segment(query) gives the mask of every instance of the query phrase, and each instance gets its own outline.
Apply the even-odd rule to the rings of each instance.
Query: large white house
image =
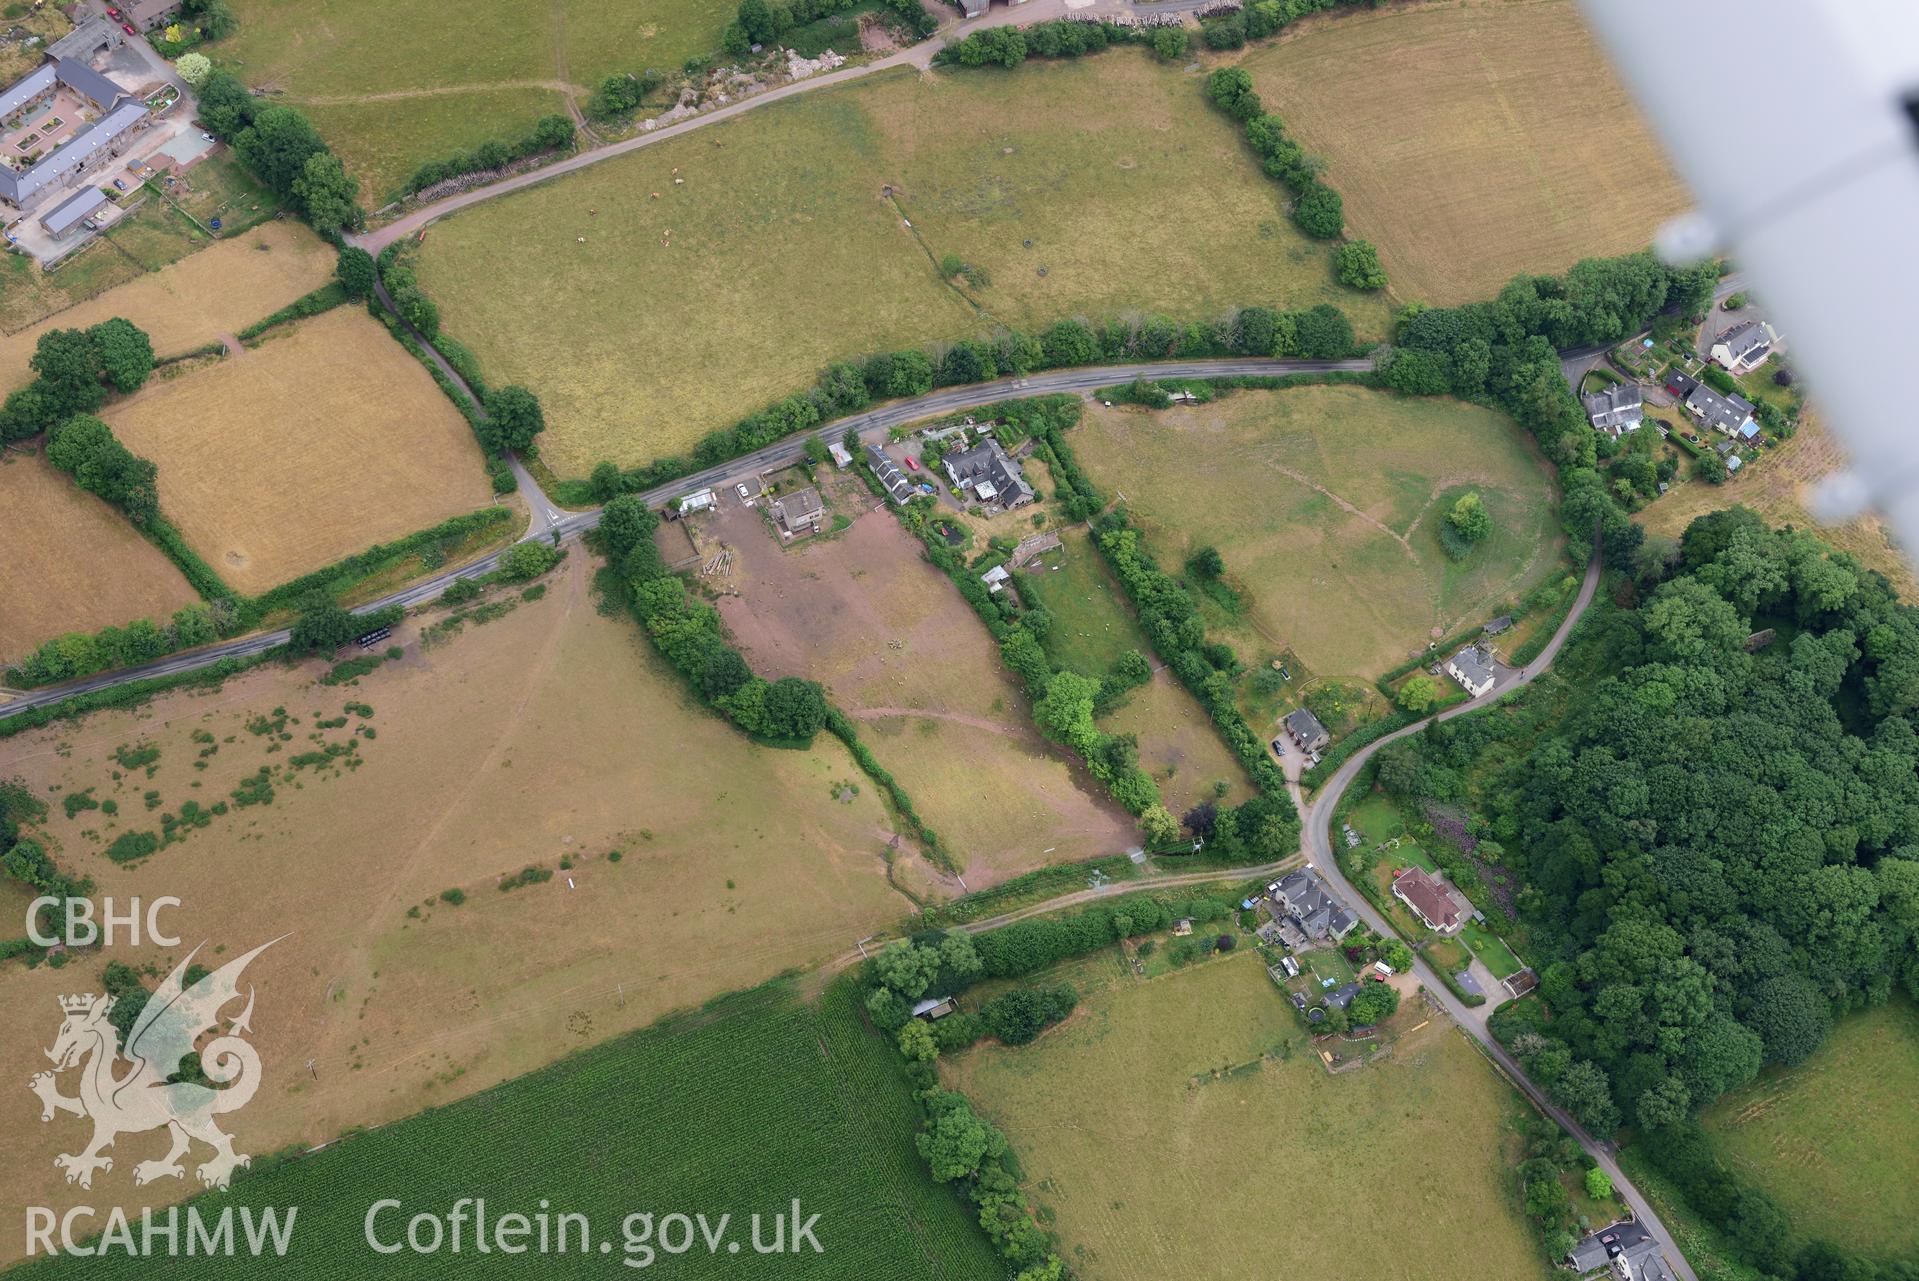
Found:
[[[1493,657],[1489,652],[1476,645],[1462,649],[1448,660],[1445,671],[1473,698],[1478,698],[1490,690],[1495,682],[1496,674]]]
[[[1764,364],[1778,342],[1777,333],[1764,320],[1748,321],[1720,333],[1711,347],[1709,354],[1712,361],[1736,375],[1741,375]]]

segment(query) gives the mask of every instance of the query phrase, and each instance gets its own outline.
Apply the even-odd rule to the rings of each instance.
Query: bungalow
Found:
[[[955,493],[971,497],[980,504],[1010,510],[1033,501],[1035,496],[1017,463],[1010,458],[995,438],[988,436],[973,448],[956,451],[943,457],[941,461]]]
[[[772,504],[772,515],[784,539],[818,533],[823,517],[823,506],[817,489],[809,486],[775,499]]]
[[[1298,870],[1269,885],[1268,893],[1275,916],[1284,918],[1306,942],[1338,942],[1356,927],[1359,919],[1342,901],[1328,892],[1316,874],[1309,870]]]
[[[1694,383],[1683,401],[1684,408],[1700,424],[1729,436],[1740,436],[1750,438],[1758,432],[1752,417],[1755,405],[1737,395],[1723,395],[1702,383]]]
[[[1313,712],[1304,707],[1290,713],[1281,720],[1285,731],[1302,750],[1310,754],[1321,750],[1330,743],[1330,733]]]
[[[1615,383],[1580,398],[1592,428],[1616,439],[1628,432],[1637,431],[1643,420],[1643,394],[1637,383]]]
[[[904,505],[913,494],[913,485],[899,466],[877,444],[869,444],[865,446],[869,465],[877,480],[896,504]]]
[[[1710,349],[1710,360],[1736,375],[1743,374],[1764,364],[1778,341],[1776,332],[1763,320],[1744,322],[1719,334]]]
[[[1392,884],[1392,893],[1403,902],[1431,929],[1443,935],[1455,934],[1471,919],[1472,909],[1456,889],[1441,876],[1435,876],[1418,867],[1411,867],[1397,875]]]
[[[1473,698],[1481,697],[1493,687],[1497,675],[1491,653],[1479,646],[1475,645],[1464,648],[1447,661],[1445,671]]]

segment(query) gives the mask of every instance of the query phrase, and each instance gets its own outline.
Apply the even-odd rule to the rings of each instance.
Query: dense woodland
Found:
[[[1887,1000],[1897,984],[1919,997],[1919,612],[1898,602],[1887,582],[1803,531],[1770,529],[1755,513],[1739,508],[1698,519],[1680,542],[1638,547],[1631,579],[1620,584],[1636,608],[1600,610],[1569,653],[1576,689],[1559,691],[1556,721],[1539,705],[1442,724],[1380,753],[1380,783],[1393,793],[1423,805],[1473,805],[1480,862],[1507,864],[1522,884],[1515,907],[1533,942],[1542,998],[1496,1016],[1495,1027],[1538,1081],[1587,1128],[1603,1136],[1629,1124],[1680,1152],[1691,1114],[1772,1064],[1800,1064],[1822,1044],[1838,1015]],[[1792,1258],[1775,1253],[1763,1266],[1792,1276]]]

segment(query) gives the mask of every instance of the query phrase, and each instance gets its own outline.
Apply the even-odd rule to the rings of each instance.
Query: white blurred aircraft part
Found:
[[[1655,248],[1676,262],[1724,252],[1743,270],[1790,342],[1793,365],[1804,371],[1825,418],[1852,458],[1852,471],[1830,479],[1813,498],[1814,515],[1831,523],[1876,506],[1889,518],[1909,557],[1919,542],[1919,200],[1919,0],[1582,0],[1584,12],[1649,116],[1701,207],[1661,231]]]

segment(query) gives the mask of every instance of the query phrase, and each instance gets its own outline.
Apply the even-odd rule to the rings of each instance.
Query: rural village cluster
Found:
[[[1665,261],[1647,246],[1691,201],[1570,0],[614,0],[476,0],[464,9],[240,0],[17,0],[0,24],[0,905],[2,1267],[26,1277],[784,1276],[1016,1281],[1396,1275],[1645,1281],[1919,1281],[1919,622],[1911,566],[1875,516],[1815,531],[1802,495],[1843,465],[1768,301],[1735,260]]]

